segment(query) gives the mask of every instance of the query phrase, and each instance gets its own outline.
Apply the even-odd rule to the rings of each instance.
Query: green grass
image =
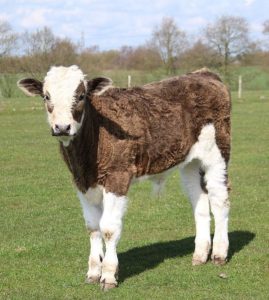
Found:
[[[268,68],[263,68],[255,66],[243,66],[243,67],[231,65],[228,70],[229,71],[229,75],[227,79],[227,83],[232,91],[238,91],[238,78],[241,74],[243,85],[243,91],[260,91],[267,90],[269,85],[269,73]],[[159,68],[151,71],[137,70],[124,70],[120,69],[104,70],[100,72],[95,71],[95,72],[88,74],[90,78],[101,76],[106,76],[112,78],[115,86],[127,87],[128,75],[131,75],[131,86],[137,86],[154,81],[161,80],[168,77],[164,68]],[[14,87],[19,79],[26,77],[30,77],[35,76],[32,74],[0,74],[0,98],[16,98],[21,96],[21,92],[16,88]],[[193,69],[177,69],[175,75],[181,75],[195,70]],[[222,78],[224,81],[224,76],[222,71],[217,69],[216,70],[212,69],[212,71],[217,72]],[[35,74],[36,78],[40,80],[46,75],[44,74]]]
[[[258,90],[260,91],[268,89],[269,83],[269,76],[268,69],[263,69],[259,67],[254,66],[250,66],[246,67],[247,66],[243,67],[231,67],[230,72],[229,80],[230,86],[231,89],[235,91],[238,89],[238,76],[241,75],[242,77],[242,84],[243,90],[253,91]]]
[[[99,287],[84,284],[89,248],[89,243],[79,203],[71,184],[70,176],[59,154],[57,142],[50,136],[41,100],[31,98],[14,98],[0,100],[0,119],[1,123],[0,138],[0,199],[1,203],[0,220],[0,299],[175,299],[268,299],[269,292],[268,269],[268,254],[269,138],[269,92],[250,92],[244,94],[244,99],[240,103],[234,96],[233,105],[233,145],[230,175],[232,181],[230,230],[230,259],[227,265],[218,268],[209,262],[205,266],[191,267],[191,259],[194,248],[194,223],[190,206],[179,186],[178,173],[173,173],[169,178],[166,191],[160,199],[150,198],[150,184],[146,182],[133,186],[129,194],[129,206],[125,221],[124,230],[118,249],[120,264],[120,287],[105,294],[100,291]],[[220,278],[219,273],[226,273],[227,279]]]
[[[269,85],[269,74],[268,69],[263,69],[259,67],[253,66],[244,67],[234,66],[229,67],[229,74],[228,81],[231,91],[238,91],[238,78],[240,74],[242,77],[242,85],[243,91],[260,91],[267,90]],[[92,77],[99,76],[106,76],[112,78],[115,85],[117,86],[126,87],[128,75],[132,75],[132,85],[135,86],[154,81],[162,80],[168,76],[165,72],[165,70],[160,68],[151,72],[150,71],[126,70],[110,70],[104,71],[101,73],[88,74]],[[194,70],[187,69],[187,70],[180,69],[176,71],[176,75],[180,75]],[[224,79],[223,73],[219,70],[211,70],[221,75],[222,79]]]

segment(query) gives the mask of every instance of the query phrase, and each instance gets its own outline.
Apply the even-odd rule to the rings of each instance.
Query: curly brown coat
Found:
[[[147,175],[160,173],[184,161],[192,146],[196,143],[202,128],[207,124],[213,124],[216,131],[216,141],[224,159],[228,164],[230,153],[230,119],[231,101],[229,91],[217,75],[206,70],[202,70],[193,73],[137,87],[125,89],[119,88],[110,88],[100,95],[93,93],[89,95],[84,108],[84,121],[79,135],[66,148],[60,143],[60,148],[64,159],[73,175],[76,184],[79,190],[86,192],[89,187],[93,187],[99,184],[104,186],[107,191],[120,195],[126,194],[132,178]]]

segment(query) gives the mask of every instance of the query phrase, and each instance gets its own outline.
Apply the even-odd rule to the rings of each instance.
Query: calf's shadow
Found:
[[[134,248],[119,254],[120,267],[119,278],[122,283],[126,279],[141,273],[149,269],[152,269],[156,267],[166,259],[180,257],[193,253],[194,249],[194,241],[195,237],[188,237],[183,239],[179,240],[160,242],[145,246],[139,247]],[[234,231],[229,233],[229,237],[230,245],[228,256],[228,261],[231,260],[235,253],[239,252],[255,238],[255,234],[251,232],[247,231]]]

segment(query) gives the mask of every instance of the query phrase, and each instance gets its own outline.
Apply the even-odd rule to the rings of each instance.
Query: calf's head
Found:
[[[65,146],[68,146],[70,142],[78,133],[82,125],[85,113],[84,108],[87,95],[101,93],[113,84],[110,79],[101,77],[90,80],[86,80],[82,71],[77,66],[61,67],[51,67],[43,82],[30,78],[23,79],[18,82],[18,86],[26,94],[30,96],[41,96],[44,100],[45,105],[48,117],[48,121],[51,127],[52,136],[57,136],[60,141],[62,141]]]

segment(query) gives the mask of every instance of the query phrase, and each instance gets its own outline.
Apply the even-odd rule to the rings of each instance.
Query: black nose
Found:
[[[60,125],[56,124],[52,134],[55,136],[66,136],[70,135],[71,126],[70,124],[66,125]]]

